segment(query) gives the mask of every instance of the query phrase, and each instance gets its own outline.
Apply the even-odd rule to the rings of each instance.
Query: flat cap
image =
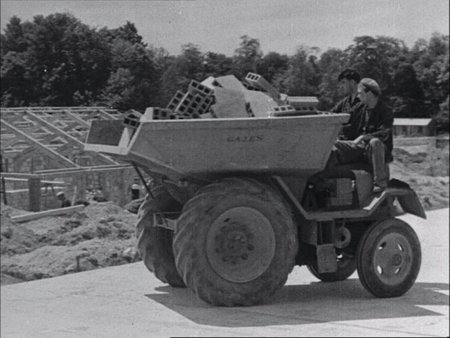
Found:
[[[338,77],[338,81],[340,81],[344,79],[350,80],[354,80],[358,84],[361,78],[360,75],[356,70],[348,68],[341,72]]]
[[[370,78],[363,78],[362,80],[361,78],[360,85],[362,85],[367,91],[371,91],[374,95],[379,96],[381,95],[381,90],[377,82],[374,80]]]

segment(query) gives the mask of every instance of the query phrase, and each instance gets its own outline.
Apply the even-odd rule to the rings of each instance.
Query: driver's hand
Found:
[[[361,145],[363,143],[365,139],[365,135],[362,135],[360,136],[354,140],[353,139],[353,143],[357,145]]]

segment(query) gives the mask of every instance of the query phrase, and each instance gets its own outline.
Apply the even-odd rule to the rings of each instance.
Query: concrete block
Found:
[[[201,84],[213,90],[216,86],[220,86],[217,82],[215,77],[211,76],[209,76],[209,77],[202,81]]]
[[[193,94],[198,94],[202,96],[206,96],[213,95],[214,91],[210,88],[198,82],[199,81],[192,80],[189,85],[188,87],[188,91]]]
[[[261,90],[267,92],[276,102],[280,101],[280,95],[277,89],[276,89],[266,80],[260,75],[251,72],[246,75],[245,80],[248,83],[252,86],[261,89]]]
[[[280,97],[281,105],[287,105],[288,103],[288,95],[283,93],[280,93]]]
[[[153,120],[161,120],[174,119],[176,114],[171,110],[166,108],[163,108],[153,107]]]
[[[272,117],[277,116],[287,116],[296,115],[297,112],[294,107],[293,107],[289,105],[284,105],[280,106],[277,106],[273,107],[273,111],[270,112],[270,116]]]
[[[179,91],[178,90],[174,96],[173,96],[171,100],[167,106],[168,109],[175,110],[175,109],[179,104],[183,98],[184,95],[183,92]]]
[[[184,112],[190,104],[192,99],[194,98],[194,95],[192,93],[188,92],[184,94],[179,103],[173,110],[176,112]]]
[[[209,113],[202,114],[201,113],[200,118],[205,119],[209,119],[216,118],[213,112],[209,112]]]
[[[215,92],[215,103],[211,107],[214,113],[217,118],[241,118],[248,117],[246,106],[245,94],[241,91],[217,87],[214,92]]]
[[[193,119],[200,118],[200,114],[199,114],[196,112],[191,112],[187,113],[177,114],[176,119]]]
[[[197,116],[193,118],[199,117],[199,115],[207,112],[210,106],[213,102],[213,98],[211,95],[205,96],[198,94],[193,95],[193,94],[188,92],[183,98],[182,100],[175,110],[175,113],[178,114],[184,115],[184,117],[191,116]]]
[[[149,121],[153,120],[153,107],[147,107],[145,111],[141,118],[141,121]]]
[[[210,107],[214,102],[214,97],[212,96],[207,96],[205,97],[204,97],[198,109],[198,112],[199,114],[203,114],[207,113]]]
[[[124,125],[131,128],[136,129],[139,125],[141,114],[137,112],[133,112],[125,115],[123,122]]]
[[[249,83],[247,82],[243,82],[242,84],[247,90],[260,91],[262,90],[258,88],[253,86]]]
[[[249,105],[248,111],[249,110],[253,113],[254,117],[269,117],[271,111],[273,111],[274,107],[278,106],[277,102],[271,97],[267,94],[263,92],[259,91],[245,90],[244,95],[245,100]]]
[[[245,84],[241,83],[234,75],[225,75],[227,76],[222,76],[218,77],[215,79],[217,86],[227,89],[242,91],[246,90]]]
[[[285,105],[281,106],[277,106],[272,109],[276,112],[284,112],[282,113],[291,112],[295,112],[295,108],[289,105]]]
[[[316,97],[310,96],[288,96],[287,101],[289,105],[293,106],[296,110],[301,111],[315,111],[317,110],[318,100]]]

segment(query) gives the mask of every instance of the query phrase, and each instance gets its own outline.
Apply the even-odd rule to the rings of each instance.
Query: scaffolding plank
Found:
[[[72,213],[74,212],[83,210],[85,206],[83,205],[75,205],[77,206],[65,207],[67,208],[52,209],[44,211],[30,213],[22,215],[11,217],[11,220],[17,223],[24,222],[41,218],[43,217],[60,215],[65,214]]]

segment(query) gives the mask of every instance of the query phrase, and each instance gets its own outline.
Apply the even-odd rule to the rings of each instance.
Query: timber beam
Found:
[[[79,168],[79,166],[75,163],[63,156],[52,150],[34,138],[28,135],[2,119],[1,118],[1,123],[8,129],[16,134],[20,138],[24,139],[33,145],[37,147],[45,153],[51,158],[56,161],[63,166],[67,168]]]

